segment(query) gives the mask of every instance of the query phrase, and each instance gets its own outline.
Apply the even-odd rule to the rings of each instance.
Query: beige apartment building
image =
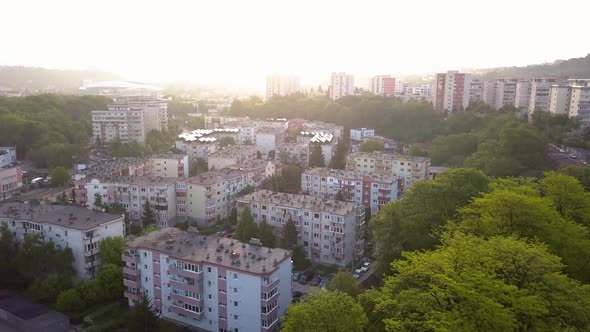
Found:
[[[184,154],[173,154],[170,153],[166,154],[158,154],[150,156],[150,158],[152,161],[152,175],[160,177],[188,177],[190,169],[188,155]]]
[[[246,146],[233,145],[219,150],[211,154],[207,157],[208,165],[208,170],[218,170],[230,165],[239,164],[245,163],[245,162],[257,159],[257,147],[248,145]]]
[[[403,189],[409,188],[414,182],[422,180],[427,180],[429,175],[430,158],[403,155],[394,153],[372,152],[370,153],[359,152],[350,154],[347,158],[347,162],[346,169],[386,175],[393,175],[403,179]]]
[[[291,218],[296,224],[299,235],[299,244],[304,250],[305,256],[313,262],[343,267],[350,266],[353,261],[362,257],[364,253],[365,208],[362,204],[318,198],[313,196],[279,193],[266,190],[261,190],[237,199],[239,217],[245,207],[249,207],[254,221],[258,224],[263,220],[267,221],[273,229],[276,236],[280,236],[287,221]]]
[[[0,168],[0,201],[6,200],[14,197],[23,186],[22,179],[22,173],[20,167],[12,167],[10,168]]]

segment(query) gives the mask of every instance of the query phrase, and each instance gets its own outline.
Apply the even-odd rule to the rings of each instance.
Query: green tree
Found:
[[[155,225],[156,223],[156,216],[154,212],[151,207],[149,200],[146,200],[143,211],[142,218],[142,224],[144,228],[148,227],[150,225]]]
[[[571,176],[575,178],[582,184],[586,191],[590,191],[590,167],[581,166],[569,165],[559,169],[558,172],[564,174]]]
[[[291,250],[297,245],[298,241],[298,233],[297,228],[293,220],[290,215],[287,221],[286,220],[285,226],[282,230],[281,243],[281,248]]]
[[[234,234],[234,238],[238,239],[240,241],[244,242],[248,242],[251,238],[255,238],[257,236],[258,230],[257,226],[251,214],[250,210],[247,206],[242,212],[240,216],[236,230]]]
[[[85,308],[85,304],[80,293],[77,288],[71,288],[66,290],[65,290],[60,293],[57,298],[56,304],[56,308],[60,311],[66,313],[71,314],[78,311],[82,308]]]
[[[498,189],[474,199],[472,203],[460,209],[457,219],[451,222],[448,226],[450,230],[463,232],[488,237],[501,235],[506,236],[512,236],[529,240],[540,240],[547,244],[551,251],[561,257],[565,265],[565,271],[572,277],[585,282],[590,281],[590,241],[588,237],[588,230],[583,226],[563,218],[557,211],[549,199],[545,198],[532,196],[527,193],[517,192],[506,189]]]
[[[365,314],[361,306],[355,302],[353,298],[343,293],[327,291],[310,293],[304,300],[288,307],[286,316],[282,330],[287,332],[294,331],[313,331],[320,332],[343,331],[363,331],[368,322]]]
[[[64,185],[70,181],[70,177],[69,173],[64,167],[60,166],[55,168],[51,171],[50,177],[51,176],[52,183],[58,186]]]
[[[20,274],[17,263],[17,256],[20,248],[15,236],[10,230],[7,223],[0,223],[0,287],[3,287],[15,289],[19,289],[24,287],[25,280]]]
[[[424,157],[428,155],[428,153],[423,150],[418,144],[412,144],[408,152],[408,155],[413,156],[422,156]]]
[[[321,144],[313,144],[312,149],[312,151],[309,160],[309,167],[325,167],[325,159],[322,151]]]
[[[310,260],[306,259],[304,250],[301,246],[297,245],[292,249],[293,270],[298,271],[302,271],[308,268],[310,264]]]
[[[364,152],[384,151],[384,143],[380,141],[372,139],[368,139],[359,145],[359,151]]]
[[[101,209],[103,208],[103,204],[102,197],[99,193],[95,193],[94,198],[94,207],[97,209]]]
[[[154,308],[153,304],[151,300],[145,293],[141,293],[138,301],[131,309],[128,318],[128,323],[127,327],[129,332],[154,332],[159,331],[158,326],[158,318],[154,312]]]
[[[336,146],[336,151],[333,157],[330,162],[329,168],[338,169],[344,169],[346,165],[346,158],[348,151],[348,145],[343,141],[345,140],[341,140]]]
[[[457,209],[465,205],[473,198],[488,190],[488,184],[489,180],[481,171],[473,169],[450,169],[441,173],[433,181],[421,181],[414,184],[404,195],[404,199],[387,205],[370,221],[370,226],[375,244],[374,249],[378,271],[389,272],[389,265],[392,260],[401,256],[402,251],[409,251],[421,249],[431,249],[438,245],[442,227],[446,225],[447,221],[455,217]]]
[[[123,280],[123,274],[121,265],[109,264],[105,264],[103,263],[100,267],[98,271],[96,279],[101,290],[101,297],[105,300],[109,301],[114,300],[121,299],[123,295],[123,283],[120,281]]]
[[[576,178],[554,172],[548,172],[543,179],[539,181],[540,185],[540,189],[543,195],[552,201],[559,214],[566,219],[586,226],[590,226],[590,193],[585,192],[584,188]]]
[[[336,273],[332,279],[326,284],[326,289],[330,291],[339,291],[348,295],[355,298],[363,292],[361,288],[350,272],[345,271],[341,271]]]
[[[429,155],[431,159],[432,165],[441,165],[459,167],[463,165],[464,159],[468,157],[476,151],[478,146],[478,138],[476,134],[462,133],[463,134],[458,134],[442,136],[438,136],[434,141],[429,151]]]
[[[230,212],[229,223],[232,225],[237,225],[238,220],[237,219],[237,210],[234,206],[234,208],[232,208]]]
[[[487,239],[456,233],[443,237],[442,246],[432,251],[404,253],[404,259],[397,260],[391,265],[396,274],[386,277],[383,288],[360,295],[360,299],[374,330],[419,331],[522,331],[585,330],[590,317],[590,286],[581,284],[561,273],[562,266],[558,257],[551,255],[543,244],[527,243],[514,238],[494,237]]]
[[[110,264],[118,266],[122,266],[122,257],[125,243],[125,239],[121,236],[116,237],[108,237],[104,239],[100,242],[100,252],[99,252],[101,264]]]
[[[275,239],[272,228],[271,227],[266,221],[266,219],[263,219],[260,223],[258,229],[258,237],[261,241],[263,246],[265,247],[274,248],[275,244]]]
[[[45,304],[54,304],[57,298],[61,292],[72,287],[72,280],[71,275],[57,276],[51,276],[47,278],[42,279],[38,279],[33,282],[26,291],[25,295],[31,298],[35,301]]]

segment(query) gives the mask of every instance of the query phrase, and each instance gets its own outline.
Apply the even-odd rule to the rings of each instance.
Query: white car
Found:
[[[370,268],[371,263],[369,262],[365,262],[360,269],[364,272],[367,272]]]
[[[353,272],[353,276],[356,280],[357,279],[361,276],[363,272],[362,269],[357,269]]]

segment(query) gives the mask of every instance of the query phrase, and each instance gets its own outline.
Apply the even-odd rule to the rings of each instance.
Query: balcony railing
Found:
[[[133,263],[135,264],[139,263],[140,259],[139,255],[123,254],[122,256],[122,260],[127,263]]]
[[[278,286],[279,283],[279,279],[276,279],[266,284],[263,283],[262,288],[262,292],[267,293],[269,292]]]
[[[136,277],[140,275],[140,270],[132,268],[127,267],[123,267],[123,274],[124,274]]]

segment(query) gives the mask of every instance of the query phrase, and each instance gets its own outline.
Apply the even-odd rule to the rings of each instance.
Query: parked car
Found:
[[[312,286],[316,286],[320,284],[321,280],[321,278],[318,274],[318,276],[316,276],[312,279],[310,283]]]
[[[299,291],[293,291],[292,296],[293,298],[297,298],[303,296],[303,293]]]
[[[308,269],[309,270],[304,271],[300,277],[299,279],[299,283],[303,285],[307,284],[313,277],[314,274],[312,270]]]
[[[301,273],[299,272],[293,272],[292,275],[292,281],[298,281],[301,275]]]
[[[322,277],[320,283],[319,282],[319,287],[321,288],[325,287],[325,286],[331,279],[331,277],[329,276],[325,276],[327,277]]]
[[[370,262],[367,262],[363,263],[363,264],[360,269],[364,272],[367,272],[370,268],[371,264]]]
[[[356,279],[360,278],[361,274],[362,276],[363,271],[360,269],[356,269],[353,273],[353,277]]]

